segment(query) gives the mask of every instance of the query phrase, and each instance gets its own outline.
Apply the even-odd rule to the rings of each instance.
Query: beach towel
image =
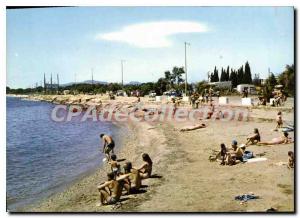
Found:
[[[294,128],[292,127],[285,127],[281,129],[283,133],[284,132],[293,132],[294,130]]]
[[[258,158],[254,158],[248,159],[246,163],[252,163],[266,161],[267,159],[268,158],[260,157]]]
[[[246,201],[250,200],[259,199],[259,196],[255,196],[254,194],[246,194],[242,195],[239,195],[235,197],[235,200],[242,201],[246,202]]]

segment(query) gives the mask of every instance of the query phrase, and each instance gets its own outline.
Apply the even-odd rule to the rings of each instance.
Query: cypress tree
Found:
[[[238,69],[237,76],[237,85],[242,84],[244,80],[243,81],[244,73],[243,66],[242,66]]]
[[[245,65],[245,70],[243,80],[244,83],[250,84],[252,83],[252,79],[250,66],[248,62],[248,60]]]
[[[229,65],[227,68],[226,77],[226,81],[229,81],[230,76],[229,71]]]
[[[224,69],[222,67],[221,72],[220,82],[221,81],[226,81],[226,73]]]
[[[232,83],[232,87],[236,87],[237,85],[237,75],[235,70],[231,69],[230,78],[229,79]]]

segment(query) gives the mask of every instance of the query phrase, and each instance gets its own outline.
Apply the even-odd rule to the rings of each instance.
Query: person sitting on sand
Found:
[[[225,159],[226,161],[228,151],[224,143],[220,144],[221,149],[219,154],[221,159],[221,161],[220,165],[225,165]]]
[[[257,128],[254,128],[254,134],[250,135],[247,139],[247,142],[244,144],[248,145],[249,143],[254,144],[258,143],[261,140],[259,132]]]
[[[287,166],[289,169],[294,168],[294,161],[295,163],[294,156],[294,152],[290,151],[288,153],[288,165]]]
[[[142,166],[137,169],[140,173],[140,175],[142,179],[146,179],[150,177],[151,177],[152,169],[152,164],[153,164],[151,159],[149,155],[147,153],[143,153],[142,156],[142,158],[144,162],[144,164],[142,164]]]
[[[269,145],[284,144],[288,144],[293,142],[293,140],[292,139],[288,137],[288,132],[283,132],[283,136],[275,138],[274,138],[270,141],[263,142],[259,142],[258,145]]]
[[[124,187],[126,190],[128,194],[137,193],[140,188],[142,184],[140,175],[139,171],[133,168],[132,169],[132,164],[131,162],[127,162],[124,166],[124,172],[125,174],[121,176],[124,178]]]
[[[118,176],[119,172],[120,174],[120,166],[117,161],[117,156],[114,154],[112,154],[110,159],[109,164],[111,165],[111,169],[112,171],[115,175],[115,177]]]
[[[278,129],[278,128],[282,128],[283,122],[282,117],[282,113],[280,110],[277,114],[276,120],[277,124],[276,128],[275,129],[276,132]]]
[[[109,180],[98,186],[98,190],[100,194],[100,203],[96,205],[99,206],[112,204],[114,204],[118,202],[122,194],[122,191],[124,183],[121,179],[121,181],[117,181],[115,178],[115,174],[111,172],[107,174],[108,179]]]
[[[242,148],[241,146],[239,147],[237,142],[238,141],[234,140],[232,142],[232,147],[230,152],[231,156],[234,156],[236,160],[238,160],[242,162],[243,162],[244,149],[242,145]]]
[[[179,130],[183,132],[184,131],[189,131],[198,129],[203,128],[207,127],[206,126],[203,122],[202,124],[198,124],[193,126],[184,127]]]
[[[103,142],[103,148],[102,153],[105,153],[106,156],[108,161],[110,161],[110,152],[114,153],[114,150],[115,144],[111,136],[103,134],[100,134],[100,138],[102,138]]]

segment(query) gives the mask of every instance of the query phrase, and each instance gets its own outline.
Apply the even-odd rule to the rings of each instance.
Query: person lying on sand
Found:
[[[278,131],[278,128],[282,128],[283,124],[282,116],[282,112],[280,110],[277,114],[276,120],[277,124],[276,128],[273,130]]]
[[[138,170],[132,168],[132,164],[131,162],[127,162],[124,166],[124,172],[125,174],[121,176],[124,178],[124,187],[128,194],[137,193],[140,188],[142,184],[140,175]]]
[[[290,151],[288,153],[288,165],[287,166],[289,169],[294,168],[294,161],[295,163],[294,156],[294,152]]]
[[[115,144],[111,136],[103,134],[100,134],[100,138],[102,138],[103,142],[103,148],[102,153],[105,153],[106,156],[108,161],[110,161],[110,152],[114,153],[114,150]]]
[[[114,154],[112,154],[110,159],[109,164],[111,165],[111,169],[112,171],[115,175],[115,177],[118,176],[119,172],[120,174],[120,166],[117,161],[117,156]]]
[[[114,204],[118,202],[122,194],[122,191],[124,183],[123,181],[119,181],[115,180],[115,174],[111,172],[107,174],[108,180],[102,184],[101,184],[97,187],[100,194],[100,203],[96,205],[98,206]]]
[[[288,132],[283,132],[283,135],[280,137],[274,138],[270,141],[262,142],[258,142],[258,145],[269,145],[284,144],[288,144],[293,142],[293,140],[292,139],[288,137]]]
[[[142,158],[144,162],[141,167],[137,168],[137,169],[140,173],[140,175],[142,179],[146,179],[150,177],[152,172],[152,164],[153,164],[151,159],[149,155],[147,153],[143,153],[142,156]]]
[[[247,139],[247,142],[244,144],[248,145],[249,143],[254,144],[258,143],[259,141],[260,143],[260,138],[261,140],[259,132],[257,128],[254,128],[254,134],[250,135]]]
[[[189,131],[198,129],[203,128],[207,127],[206,126],[203,122],[202,124],[198,124],[193,126],[189,126],[181,128],[180,131],[183,131],[181,132],[185,131]]]

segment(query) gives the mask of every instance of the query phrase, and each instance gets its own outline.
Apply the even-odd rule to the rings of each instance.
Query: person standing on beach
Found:
[[[102,138],[103,142],[103,148],[102,153],[105,153],[107,160],[108,161],[110,161],[110,153],[111,151],[113,155],[114,154],[114,150],[115,144],[111,136],[103,134],[100,134],[100,138]]]
[[[282,128],[283,124],[282,113],[280,110],[277,114],[277,115],[276,119],[277,125],[274,131],[278,131],[278,128]]]

